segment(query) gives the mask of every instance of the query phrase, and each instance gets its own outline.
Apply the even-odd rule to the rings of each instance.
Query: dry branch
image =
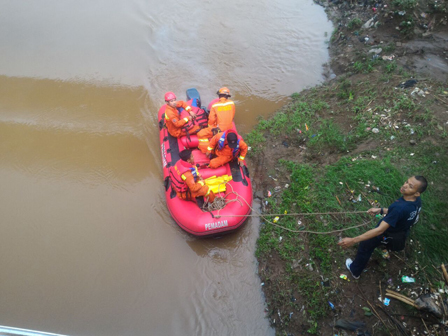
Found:
[[[446,282],[448,283],[448,274],[444,264],[442,263],[441,267],[443,272],[444,277]]]
[[[386,289],[386,295],[396,299],[414,307],[418,309],[417,305],[413,302],[415,301],[403,295],[388,289]]]

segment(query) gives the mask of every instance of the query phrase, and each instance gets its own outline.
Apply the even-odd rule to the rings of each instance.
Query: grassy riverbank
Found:
[[[293,96],[292,102],[270,118],[261,120],[252,132],[245,137],[252,148],[251,158],[256,164],[256,185],[266,218],[261,229],[257,252],[260,276],[264,285],[269,317],[279,335],[329,334],[336,333],[332,326],[334,320],[342,318],[366,322],[366,329],[375,335],[394,334],[394,327],[384,314],[385,324],[379,323],[377,317],[365,317],[363,307],[370,308],[367,301],[376,306],[387,286],[409,296],[419,288],[436,290],[442,287],[439,264],[448,262],[448,240],[445,220],[448,216],[446,196],[448,188],[448,111],[448,87],[445,83],[411,71],[395,60],[390,61],[354,50],[352,63],[346,67],[344,72],[331,81]],[[275,217],[268,214],[280,214],[364,211],[373,206],[386,207],[400,196],[399,188],[410,175],[425,175],[431,184],[423,195],[424,209],[420,221],[413,230],[405,252],[393,254],[390,261],[382,260],[380,252],[375,253],[360,281],[347,281],[340,278],[340,273],[347,274],[344,263],[345,258],[356,254],[356,247],[345,252],[336,245],[340,236],[355,236],[373,227],[377,220],[362,214],[353,214],[298,216],[283,216],[273,225]],[[404,315],[420,316],[417,311],[394,299],[388,309],[390,313],[402,314],[407,327],[421,331],[426,330],[422,322],[417,318]],[[305,233],[300,231],[326,232],[363,224],[367,225],[343,232],[324,235]],[[414,276],[417,280],[416,284],[403,285],[399,279],[402,275]],[[412,87],[404,88],[397,87],[411,78],[419,80]],[[429,328],[439,322],[430,316],[423,315]],[[395,43],[388,43],[386,53],[394,52]]]

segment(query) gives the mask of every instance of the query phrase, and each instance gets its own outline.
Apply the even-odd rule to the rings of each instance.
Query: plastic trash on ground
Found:
[[[383,58],[381,59],[391,61],[396,57],[393,55],[387,56],[385,55],[381,57]]]
[[[402,276],[402,282],[405,283],[413,283],[415,282],[415,278],[414,278],[407,276]]]
[[[374,24],[374,18],[376,17],[373,17],[363,24],[362,28],[365,29],[371,28]]]
[[[341,273],[339,277],[344,280],[348,280],[349,281],[348,277],[346,276],[348,275],[342,274]]]
[[[352,321],[345,319],[341,319],[337,320],[334,326],[336,328],[340,328],[353,331],[364,328],[365,327],[365,323],[361,321]]]
[[[414,79],[409,79],[411,80],[408,80],[404,82],[403,82],[396,87],[402,88],[404,88],[413,87],[417,82],[418,84],[418,81]]]
[[[417,95],[424,97],[426,92],[417,87],[411,92],[411,96],[415,97]]]
[[[448,311],[448,304],[445,300],[443,303],[444,307],[445,308],[441,307],[440,300],[440,295],[436,294],[429,294],[429,293],[421,296],[414,301],[415,305],[417,306],[419,310],[422,310],[427,311],[435,315],[436,317],[441,318],[443,315],[444,311]]]

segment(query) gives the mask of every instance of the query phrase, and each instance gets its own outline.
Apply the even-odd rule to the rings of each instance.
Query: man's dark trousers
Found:
[[[363,241],[359,244],[358,251],[354,261],[353,262],[350,267],[352,274],[356,277],[360,276],[362,272],[367,264],[375,248],[381,245],[381,243],[383,240],[383,235],[381,235],[376,237]]]

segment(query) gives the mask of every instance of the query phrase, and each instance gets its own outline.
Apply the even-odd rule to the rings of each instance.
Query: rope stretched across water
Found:
[[[328,215],[351,214],[368,214],[367,211],[357,211],[335,212],[326,212],[304,213],[278,214],[266,214],[264,215],[256,211],[244,198],[234,191],[232,185],[227,182],[223,183],[226,187],[231,186],[232,191],[228,193],[223,197],[216,197],[214,202],[207,204],[207,211],[216,211],[219,213],[213,217],[219,218],[222,217],[260,217],[272,225],[291,232],[296,233],[326,234],[338,233],[370,224],[369,221],[363,223],[358,225],[336,230],[328,231],[324,232],[305,230],[293,230],[277,224],[267,219],[266,216],[296,216],[319,215]],[[238,202],[241,206],[243,205],[239,198],[243,200],[252,211],[257,214],[251,215],[219,215],[220,211],[228,204],[234,202]],[[231,194],[236,195],[236,198],[232,200],[226,200],[227,196]],[[220,183],[219,187],[222,185]]]
[[[348,214],[365,214],[368,212],[364,211],[352,211],[348,212],[324,212],[304,213],[290,213],[284,214],[286,213],[280,214],[267,214],[264,216],[296,216],[317,215],[327,215]],[[219,215],[222,217],[257,217],[262,216],[264,215],[258,213],[254,215]],[[254,210],[253,208],[250,209]]]

